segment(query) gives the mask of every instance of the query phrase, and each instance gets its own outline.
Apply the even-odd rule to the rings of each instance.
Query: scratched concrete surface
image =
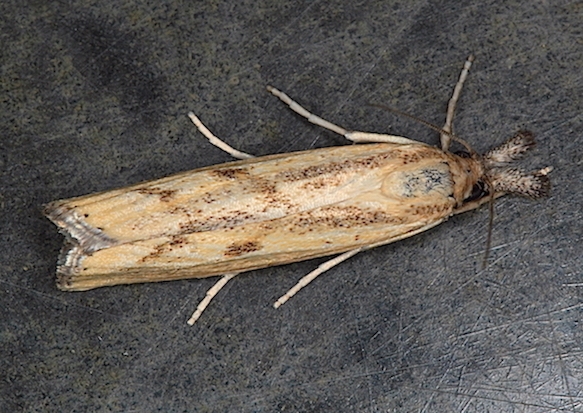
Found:
[[[1,227],[0,410],[4,412],[524,412],[583,412],[583,289],[582,228],[583,78],[582,3],[570,1],[364,1],[340,0],[324,1],[150,2],[116,1],[40,2],[2,1],[0,188]],[[389,105],[441,126],[446,104],[467,54],[477,55],[455,119],[456,132],[482,152],[524,127],[537,133],[539,146],[524,162],[528,169],[554,165],[552,197],[540,202],[508,197],[497,202],[493,246],[488,266],[481,269],[488,217],[487,208],[465,214],[411,239],[363,253],[325,274],[277,311],[270,304],[321,260],[265,269],[237,277],[223,290],[193,328],[184,323],[214,279],[114,287],[79,293],[59,292],[53,278],[62,237],[41,214],[42,203],[112,188],[230,160],[229,156],[206,143],[185,116],[193,109],[213,131],[237,148],[259,155],[345,144],[342,138],[305,122],[264,91],[269,83],[287,92],[315,112],[350,129],[394,133],[436,144],[437,134],[424,126],[365,105],[371,102]]]

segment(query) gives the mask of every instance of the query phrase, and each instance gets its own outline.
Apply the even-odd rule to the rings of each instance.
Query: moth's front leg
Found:
[[[446,121],[442,129],[445,132],[440,134],[441,150],[448,151],[452,139],[453,125],[453,119],[457,102],[459,99],[463,85],[469,73],[469,71],[474,60],[474,56],[470,55],[467,59],[460,74],[458,81],[455,86],[453,94],[448,103],[448,107],[446,117]]]

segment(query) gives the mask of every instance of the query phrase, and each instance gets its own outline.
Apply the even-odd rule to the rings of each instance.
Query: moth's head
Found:
[[[494,199],[507,194],[514,194],[529,197],[535,199],[547,196],[550,190],[550,181],[547,175],[553,167],[547,167],[537,171],[527,172],[514,165],[516,161],[520,160],[528,150],[535,146],[534,133],[527,131],[520,131],[501,145],[480,156],[473,153],[467,156],[481,166],[482,175],[474,184],[470,196],[464,200],[463,206],[457,212],[472,209],[488,201],[490,206],[490,216],[486,252],[483,265],[485,268],[488,257],[488,253],[490,249],[494,210]]]
[[[529,197],[535,199],[547,196],[550,190],[550,181],[547,174],[553,169],[549,167],[533,172],[526,172],[515,165],[516,161],[520,160],[529,149],[533,148],[535,144],[534,135],[528,131],[519,131],[517,134],[503,144],[482,155],[478,154],[470,148],[471,152],[464,151],[454,152],[458,157],[464,158],[473,171],[473,181],[467,182],[472,185],[471,192],[468,188],[463,202],[460,206],[461,210],[468,210],[506,194],[514,194]]]

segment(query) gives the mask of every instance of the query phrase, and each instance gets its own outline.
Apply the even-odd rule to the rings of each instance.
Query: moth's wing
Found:
[[[451,214],[454,206],[454,182],[446,154],[426,145],[369,144],[325,149],[248,160],[210,167],[116,190],[58,202],[48,207],[48,216],[68,234],[68,242],[57,271],[61,289],[82,290],[108,285],[213,276],[227,272],[239,272],[339,253],[359,247],[369,247],[389,243],[412,235],[439,223]]]
[[[405,197],[391,197],[384,194],[382,185],[345,201],[285,216],[278,219],[201,232],[162,237],[118,245],[95,252],[91,255],[75,254],[73,249],[67,257],[68,263],[58,268],[60,288],[67,290],[84,290],[109,285],[206,277],[235,271],[240,272],[344,252],[359,247],[370,247],[389,243],[410,236],[436,225],[449,216],[453,207],[452,198],[434,193],[427,196]]]
[[[346,146],[256,158],[199,169],[123,188],[55,202],[46,206],[45,213],[68,237],[70,241],[88,253],[124,243],[194,232],[206,232],[253,222],[267,221],[302,211],[336,203],[348,199],[369,186],[377,185],[381,174],[400,164],[399,155],[394,148],[409,147],[430,148],[425,145],[370,144]]]

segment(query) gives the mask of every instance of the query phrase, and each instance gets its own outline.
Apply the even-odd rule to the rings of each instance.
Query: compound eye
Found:
[[[471,202],[480,199],[489,195],[489,192],[487,188],[485,183],[482,181],[478,181],[473,187],[470,196],[465,199],[464,202],[465,203]]]
[[[471,158],[471,156],[468,152],[461,150],[459,151],[454,152],[454,154],[462,158]]]

